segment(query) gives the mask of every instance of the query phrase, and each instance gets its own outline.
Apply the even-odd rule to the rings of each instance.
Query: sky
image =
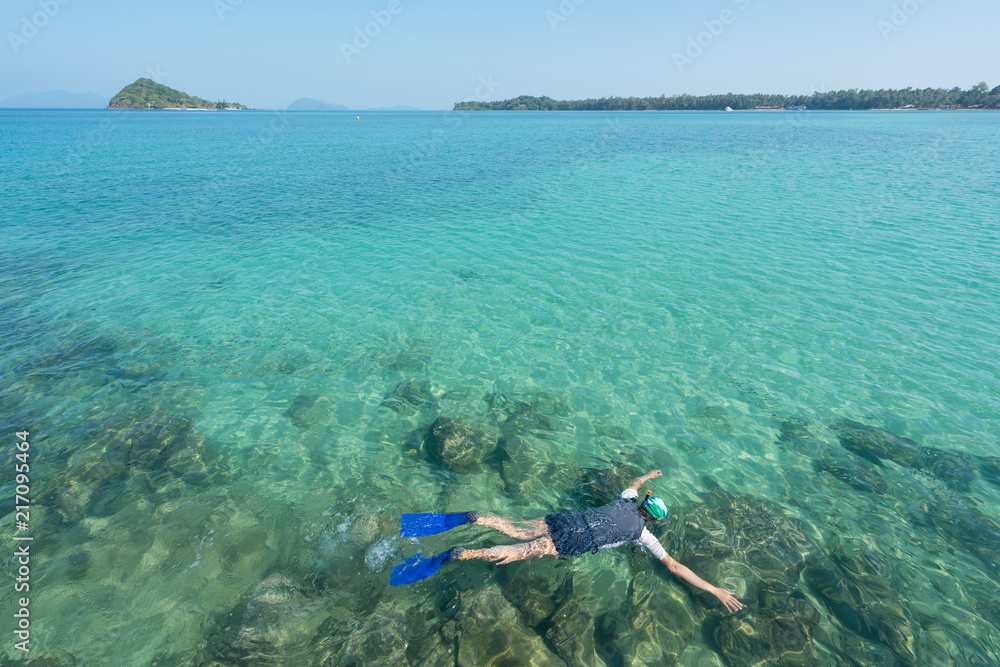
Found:
[[[302,96],[355,108],[406,105],[427,109],[450,109],[456,101],[506,99],[520,95],[546,95],[560,100],[592,97],[761,92],[795,94],[851,88],[968,87],[985,80],[992,88],[1000,83],[1000,0],[989,0],[587,0],[181,0],[4,0],[0,13],[0,100],[21,93],[54,90],[95,93],[108,97],[141,76],[204,98],[234,100],[255,108],[283,108]]]

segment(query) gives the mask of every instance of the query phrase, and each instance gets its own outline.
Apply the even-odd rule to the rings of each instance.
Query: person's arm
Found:
[[[656,470],[650,470],[647,474],[633,480],[628,488],[637,492],[641,486],[651,479],[659,478],[663,473],[658,469]]]
[[[736,612],[744,607],[731,592],[721,588],[713,586],[696,575],[688,568],[667,554],[659,559],[668,569],[671,573],[695,587],[710,593],[716,597],[729,611]]]

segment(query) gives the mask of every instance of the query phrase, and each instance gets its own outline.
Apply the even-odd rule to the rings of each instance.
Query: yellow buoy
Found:
[[[356,116],[356,120],[358,120],[361,118],[358,116]]]

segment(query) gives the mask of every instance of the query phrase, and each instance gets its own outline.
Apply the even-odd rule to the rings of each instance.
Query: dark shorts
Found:
[[[550,536],[559,555],[576,557],[593,550],[595,541],[594,536],[581,513],[577,511],[570,511],[557,514],[551,514],[544,517]]]

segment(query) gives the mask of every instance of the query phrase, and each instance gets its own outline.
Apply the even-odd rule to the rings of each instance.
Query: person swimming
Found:
[[[446,560],[479,560],[502,564],[543,557],[574,557],[632,543],[641,545],[669,569],[671,573],[693,586],[712,594],[732,613],[744,607],[731,591],[711,585],[668,554],[657,539],[646,527],[647,522],[664,520],[670,515],[664,502],[647,491],[642,501],[638,503],[638,491],[648,481],[662,476],[661,470],[652,470],[631,483],[616,500],[601,507],[589,509],[583,512],[571,511],[548,515],[542,518],[520,521],[494,516],[481,516],[479,512],[452,514],[403,515],[401,534],[410,536],[432,534],[460,525],[469,524],[490,528],[514,539],[527,540],[520,544],[496,546],[483,549],[468,549],[457,546],[431,559],[413,558],[394,569],[389,581],[394,585],[416,581],[436,572]]]

